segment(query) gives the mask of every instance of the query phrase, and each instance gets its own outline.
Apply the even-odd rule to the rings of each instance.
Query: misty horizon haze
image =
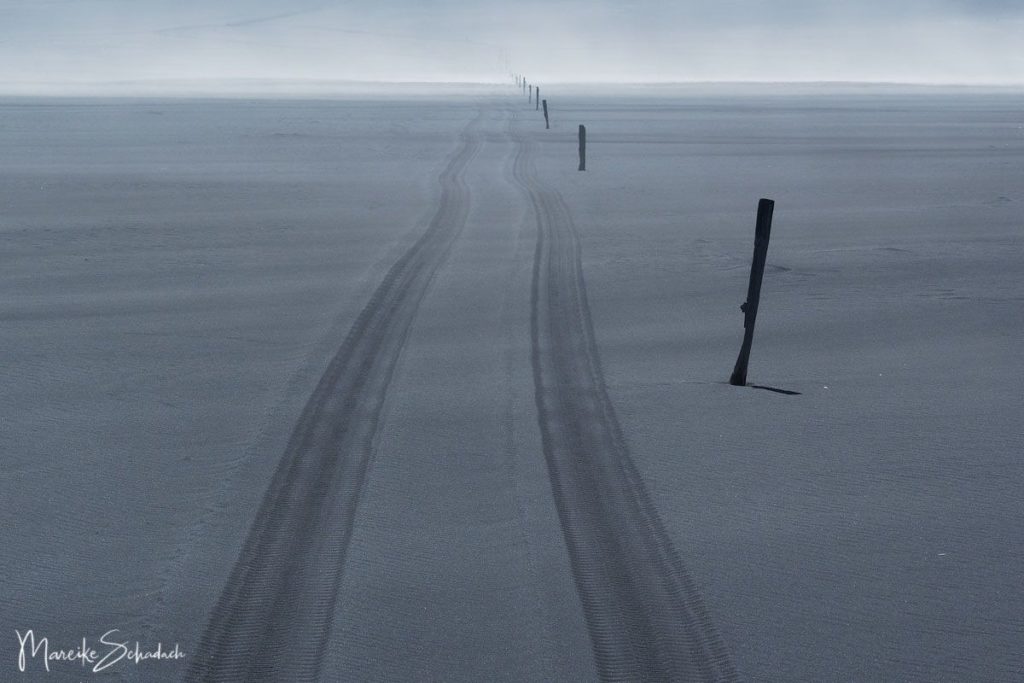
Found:
[[[215,84],[226,81],[292,83],[352,81],[417,82],[496,82],[505,80],[510,69],[525,73],[538,82],[863,82],[923,84],[1024,85],[1024,9],[1009,2],[956,0],[907,2],[895,9],[875,0],[851,6],[839,2],[787,0],[766,5],[750,0],[677,4],[647,0],[628,2],[483,2],[382,3],[261,0],[229,0],[210,5],[195,0],[132,2],[121,0],[0,0],[0,92],[41,91],[115,83]]]

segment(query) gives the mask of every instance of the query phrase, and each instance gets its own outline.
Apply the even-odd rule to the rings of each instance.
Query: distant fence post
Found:
[[[579,127],[579,171],[586,171],[586,127],[582,123]]]
[[[529,90],[528,101],[532,103],[533,97],[533,93],[534,87],[535,86],[531,85],[529,86]]]
[[[540,89],[538,85],[536,88],[536,105],[535,110],[539,110],[540,108]]]
[[[744,314],[744,337],[740,352],[729,383],[735,386],[746,386],[747,371],[757,313],[759,304],[760,293],[770,236],[774,205],[773,200],[761,198],[759,202],[756,223],[754,252],[746,302],[740,307]]]
[[[546,127],[546,129],[550,129],[549,121],[548,106],[547,101],[545,98],[543,101],[543,111]]]

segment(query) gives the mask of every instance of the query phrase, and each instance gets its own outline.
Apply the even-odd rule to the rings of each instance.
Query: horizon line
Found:
[[[151,95],[222,97],[346,94],[346,90],[357,88],[501,87],[511,84],[504,80],[457,80],[435,79],[426,80],[352,79],[284,79],[249,77],[207,78],[125,79],[102,81],[0,81],[0,97],[35,96],[57,97]],[[589,88],[611,87],[626,88],[634,87],[659,88],[679,87],[736,88],[814,88],[904,90],[916,91],[941,90],[1024,92],[1024,82],[968,82],[849,80],[796,80],[707,79],[701,80],[617,80],[597,81],[557,80],[534,82],[550,87]]]

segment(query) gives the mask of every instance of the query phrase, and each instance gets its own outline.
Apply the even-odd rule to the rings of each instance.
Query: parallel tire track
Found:
[[[317,679],[334,612],[341,573],[391,377],[423,296],[467,220],[470,196],[463,174],[482,143],[474,131],[482,113],[464,130],[459,146],[440,177],[442,191],[440,205],[423,235],[391,268],[347,335],[303,410],[226,585],[212,613],[186,679],[198,681],[275,680],[305,681]]]
[[[532,356],[536,403],[545,457],[576,584],[586,618],[598,671],[603,680],[632,681],[729,681],[738,679],[728,654],[713,625],[697,589],[670,540],[630,456],[603,380],[582,271],[580,245],[569,209],[558,192],[539,183],[531,156],[531,144],[519,138],[513,176],[530,200],[538,225],[533,276],[531,314]]]

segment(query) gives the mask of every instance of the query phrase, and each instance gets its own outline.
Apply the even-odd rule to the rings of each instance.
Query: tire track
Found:
[[[674,548],[630,456],[605,385],[588,304],[578,236],[569,209],[558,192],[541,184],[537,177],[530,142],[518,137],[513,176],[531,202],[537,224],[537,240],[533,272],[531,314],[532,360],[539,425],[552,488],[576,584],[586,618],[598,671],[603,680],[630,681],[730,681],[738,679],[725,647],[717,633],[695,585]]]
[[[463,174],[482,143],[475,129],[484,116],[481,111],[462,133],[459,146],[439,178],[442,190],[439,208],[419,240],[393,265],[356,320],[302,412],[225,587],[211,616],[185,679],[195,681],[261,680],[316,680],[320,675],[320,665],[331,627],[343,565],[367,471],[374,452],[380,417],[392,375],[417,311],[431,281],[467,221],[470,196]]]

